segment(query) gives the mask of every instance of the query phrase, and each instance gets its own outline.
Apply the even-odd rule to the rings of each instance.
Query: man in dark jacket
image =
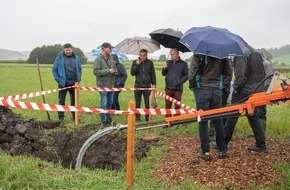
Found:
[[[58,84],[58,88],[62,88],[72,86],[76,83],[74,82],[81,82],[82,68],[80,60],[78,56],[74,54],[71,44],[68,43],[64,45],[64,50],[58,54],[55,60],[52,68],[52,72],[55,80]],[[74,88],[69,88],[71,89],[67,89],[59,91],[59,96],[58,94],[59,101],[59,105],[65,105],[65,101],[67,92],[70,94],[71,106],[75,106],[75,92]],[[59,120],[64,120],[64,112],[59,110],[58,114]],[[75,112],[72,112],[73,120],[75,120]]]
[[[162,69],[162,75],[165,76],[165,81],[166,83],[165,88],[165,94],[179,101],[181,101],[182,94],[183,90],[183,85],[188,79],[188,66],[186,62],[180,59],[179,55],[179,51],[175,48],[174,48],[170,50],[171,60],[168,60]],[[167,109],[171,109],[172,103],[171,101],[167,100],[165,100],[165,108]],[[180,105],[176,104],[175,105],[175,109],[180,109]],[[166,117],[170,117],[172,115],[166,115]]]
[[[234,83],[234,91],[232,95],[232,104],[245,102],[253,92],[259,92],[263,91],[263,85],[257,88],[260,82],[264,80],[265,74],[262,57],[259,52],[247,44],[245,52],[243,56],[238,56],[234,58],[234,72],[235,76]],[[262,152],[267,152],[267,148],[265,142],[265,136],[259,121],[258,111],[254,111],[253,115],[247,115],[248,120],[254,134],[256,142],[255,144],[247,148],[251,151]],[[234,129],[239,117],[231,117],[227,119],[225,126],[225,141],[227,145],[232,137]]]
[[[156,86],[156,75],[154,66],[152,61],[147,58],[147,53],[149,52],[145,49],[141,49],[139,53],[139,58],[136,60],[134,60],[131,66],[131,75],[136,77],[135,78],[135,82],[134,87],[137,88],[155,88]],[[150,91],[148,90],[135,90],[134,93],[136,104],[136,108],[140,108],[141,104],[141,100],[142,94],[144,98],[145,108],[149,109],[149,101]],[[140,115],[136,115],[136,120],[140,121]],[[147,114],[145,118],[147,122],[149,117]]]
[[[118,57],[117,55],[113,54],[112,53],[113,60],[116,66],[117,73],[116,76],[115,80],[114,87],[119,88],[123,88],[127,79],[127,72],[125,66],[119,62]],[[120,106],[118,98],[121,91],[114,91],[113,96],[113,100],[112,109],[119,110],[120,110]]]
[[[223,81],[223,77],[229,77],[232,75],[230,66],[227,62],[227,59],[219,59],[212,57],[201,55],[195,54],[192,60],[189,73],[190,87],[194,92],[196,104],[198,110],[208,110],[222,107],[222,97]],[[208,121],[201,120],[199,123],[199,133],[201,144],[201,148],[198,153],[198,157],[206,161],[210,160],[210,149],[209,142],[208,125]],[[212,119],[216,134],[216,140],[218,151],[218,158],[224,158],[227,156],[226,152],[226,148],[224,140],[224,127],[221,119]]]

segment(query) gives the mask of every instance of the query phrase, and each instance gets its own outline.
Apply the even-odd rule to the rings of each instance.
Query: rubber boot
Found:
[[[265,136],[266,133],[266,119],[260,118],[259,117],[259,121],[262,129],[264,133]]]

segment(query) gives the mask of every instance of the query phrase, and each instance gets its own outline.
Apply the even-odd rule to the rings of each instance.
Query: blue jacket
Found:
[[[60,52],[57,56],[54,62],[54,64],[52,68],[52,71],[55,81],[63,86],[65,86],[66,82],[66,78],[64,62],[64,56],[63,52]],[[82,69],[81,63],[79,57],[73,53],[74,58],[75,60],[76,68],[77,82],[79,82],[81,81]]]
[[[124,87],[125,83],[127,79],[127,73],[126,69],[123,64],[119,63],[117,63],[116,66],[117,72],[115,80],[115,87]]]

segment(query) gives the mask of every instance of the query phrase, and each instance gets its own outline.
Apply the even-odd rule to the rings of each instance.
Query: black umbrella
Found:
[[[151,39],[153,39],[157,41],[162,45],[167,48],[177,48],[179,51],[184,52],[190,52],[190,50],[185,46],[179,42],[180,38],[184,35],[183,34],[181,31],[177,31],[173,29],[169,28],[165,29],[159,29],[154,31],[149,34],[151,37]]]

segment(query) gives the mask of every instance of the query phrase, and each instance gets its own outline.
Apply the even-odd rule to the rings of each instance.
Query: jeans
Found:
[[[149,99],[151,91],[147,90],[136,90],[138,91],[134,91],[134,93],[136,104],[136,108],[140,108],[141,106],[141,102],[142,94],[144,98],[145,108],[147,108],[148,110],[149,106]],[[137,114],[136,117],[137,120],[140,120],[140,115]],[[148,121],[149,115],[146,115],[145,117],[146,121]]]
[[[101,91],[100,92],[99,91],[101,100],[100,104],[100,108],[103,109],[111,109],[113,101],[113,92],[105,92]],[[110,120],[111,120],[111,116],[110,114],[100,113],[100,121],[103,122]]]
[[[65,101],[67,92],[69,92],[71,104],[71,106],[75,106],[75,89],[73,88],[69,88],[71,89],[67,89],[59,91],[58,95],[59,101],[59,105],[65,105]],[[59,111],[58,114],[59,119],[63,119],[64,117],[64,113],[63,111]],[[72,115],[74,119],[75,117],[75,112],[72,112]],[[59,84],[58,87],[59,88],[64,88],[63,86]],[[65,87],[74,86],[72,85],[66,85]]]
[[[120,110],[119,97],[119,95],[121,91],[114,91],[113,94],[113,100],[112,109],[116,110]],[[122,88],[125,86],[123,85],[119,85],[115,84],[115,88]]]
[[[217,88],[198,88],[194,90],[194,93],[196,101],[196,105],[198,110],[202,109],[203,111],[222,107],[222,90],[221,90]],[[209,143],[208,122],[209,121],[203,121],[201,117],[201,121],[199,123],[199,135],[201,143],[201,148],[203,152],[209,152],[210,148]],[[220,152],[224,151],[226,147],[225,145],[224,136],[224,127],[221,119],[214,119],[212,120],[215,130],[216,134],[216,139],[217,147]]]
[[[120,91],[117,91],[113,92],[113,100],[112,109],[116,110],[120,110],[120,108],[119,99],[118,101]]]
[[[247,115],[247,118],[250,125],[254,134],[256,142],[256,146],[262,148],[266,146],[265,141],[265,136],[260,123],[259,121],[259,117],[258,112],[256,109],[252,115]],[[229,117],[226,122],[225,127],[225,141],[227,145],[229,143],[231,139],[237,122],[239,117],[238,116],[236,117]],[[242,100],[248,96],[250,94],[240,93],[242,92],[237,93],[233,92],[232,101],[233,103],[238,102],[241,100]]]

